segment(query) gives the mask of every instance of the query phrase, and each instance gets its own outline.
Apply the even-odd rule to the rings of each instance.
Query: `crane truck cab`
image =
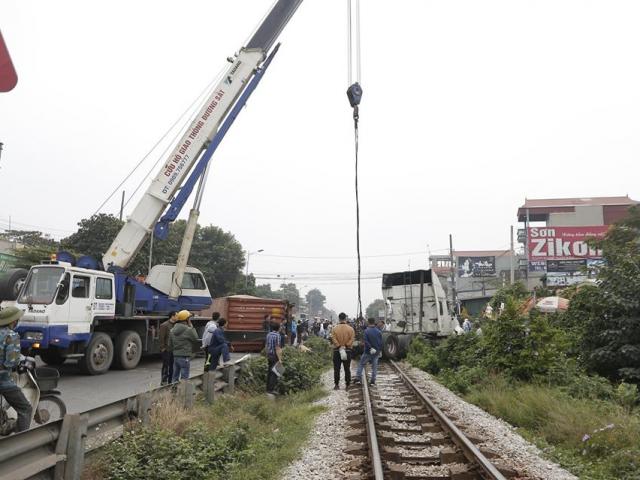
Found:
[[[17,328],[21,338],[21,348],[39,355],[44,362],[51,365],[59,365],[69,358],[77,358],[79,367],[86,374],[102,374],[113,366],[124,369],[136,368],[143,354],[159,352],[159,324],[166,320],[168,311],[190,306],[194,310],[201,310],[211,304],[211,297],[202,273],[193,267],[188,267],[183,282],[183,294],[173,302],[161,291],[147,283],[143,283],[122,273],[115,273],[79,267],[67,262],[51,261],[31,268],[16,301],[16,306],[25,312]],[[152,270],[154,282],[159,285],[172,284],[175,266],[159,265],[156,271]]]
[[[406,354],[412,339],[416,336],[435,339],[447,337],[455,333],[455,328],[459,323],[450,313],[447,302],[446,294],[436,274],[430,269],[383,274],[382,283],[382,294],[387,306],[385,318],[387,329],[383,334],[383,353],[385,357],[393,359],[402,357]]]

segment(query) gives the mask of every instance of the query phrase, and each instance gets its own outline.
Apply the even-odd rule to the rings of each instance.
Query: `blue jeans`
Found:
[[[357,366],[356,379],[357,381],[361,381],[364,367],[367,363],[371,363],[371,383],[375,383],[377,374],[378,365],[379,357],[380,357],[379,353],[372,355],[368,353],[363,353],[360,360],[358,367]]]
[[[173,373],[172,382],[176,382],[182,379],[186,380],[189,378],[190,370],[190,357],[178,356],[174,356]]]
[[[223,359],[223,362],[230,362],[230,357],[229,348],[228,344],[224,343],[215,347],[210,347],[209,352],[211,356],[210,361],[210,369],[214,370],[218,367],[219,363],[220,356],[222,355]]]

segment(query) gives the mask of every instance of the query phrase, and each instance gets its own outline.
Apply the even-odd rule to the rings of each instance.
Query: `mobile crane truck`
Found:
[[[7,291],[18,291],[15,305],[26,312],[17,329],[21,337],[21,348],[36,351],[47,364],[57,365],[69,358],[77,358],[81,371],[90,374],[104,374],[112,365],[124,369],[136,368],[143,354],[159,352],[158,328],[169,312],[184,309],[196,311],[207,308],[212,301],[205,279],[200,271],[187,265],[211,157],[268,67],[279,46],[271,47],[303,0],[278,0],[247,43],[236,55],[228,58],[230,66],[164,163],[161,169],[100,262],[90,257],[80,257],[76,263],[71,255],[60,254],[55,260],[31,267],[20,289],[5,285]],[[125,271],[153,230],[155,238],[166,238],[170,223],[176,219],[197,183],[197,191],[176,265],[157,265],[152,268],[144,282],[136,280]],[[195,327],[201,329],[206,319],[195,320]],[[17,282],[24,280],[16,274],[8,276]]]

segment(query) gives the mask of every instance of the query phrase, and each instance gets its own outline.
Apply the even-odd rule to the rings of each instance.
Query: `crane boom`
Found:
[[[144,243],[168,204],[186,179],[188,174],[206,146],[212,139],[226,116],[266,57],[267,52],[303,0],[278,0],[249,41],[233,60],[231,65],[191,123],[167,159],[162,167],[103,257],[103,264],[105,268],[113,267],[123,269],[129,265]]]

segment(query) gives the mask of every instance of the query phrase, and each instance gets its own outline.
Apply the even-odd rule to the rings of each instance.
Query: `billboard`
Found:
[[[607,231],[609,226],[582,226],[578,227],[528,227],[528,253],[529,261],[536,261],[582,259],[602,258],[602,251],[589,246],[587,242],[590,239],[602,239]]]
[[[7,92],[13,89],[17,83],[17,75],[12,62],[7,48],[1,33],[0,34],[0,92]]]
[[[462,256],[457,258],[458,276],[461,278],[495,276],[496,274],[496,267],[495,256],[484,256],[476,257]]]
[[[546,271],[549,273],[565,273],[582,272],[586,272],[587,264],[587,259],[570,259],[568,260],[546,260]]]

